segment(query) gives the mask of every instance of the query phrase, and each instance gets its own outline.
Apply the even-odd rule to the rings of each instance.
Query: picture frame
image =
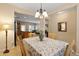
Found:
[[[58,31],[63,32],[67,32],[67,22],[59,22],[58,25]]]

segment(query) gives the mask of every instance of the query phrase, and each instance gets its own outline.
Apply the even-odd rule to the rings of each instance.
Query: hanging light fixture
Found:
[[[42,5],[41,3],[41,7],[39,11],[38,9],[35,15],[35,18],[41,18],[39,19],[43,18],[47,18],[48,16],[47,12],[45,12],[47,11],[42,9]]]

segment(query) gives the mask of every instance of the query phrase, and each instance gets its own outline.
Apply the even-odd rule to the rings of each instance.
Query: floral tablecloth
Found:
[[[69,44],[63,41],[57,40],[56,40],[44,37],[43,41],[40,41],[39,37],[34,37],[30,38],[27,38],[23,39],[24,46],[28,49],[29,49],[30,53],[31,51],[32,56],[63,56],[64,55],[64,51],[66,47],[66,46]]]

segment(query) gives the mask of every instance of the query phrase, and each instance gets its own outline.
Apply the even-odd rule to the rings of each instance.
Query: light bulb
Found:
[[[37,18],[41,15],[40,14],[38,10],[37,11],[35,15],[35,18]]]
[[[44,16],[42,15],[40,15],[40,19],[43,19]]]
[[[43,15],[44,17],[48,17],[48,15],[46,11],[47,10],[44,10]]]

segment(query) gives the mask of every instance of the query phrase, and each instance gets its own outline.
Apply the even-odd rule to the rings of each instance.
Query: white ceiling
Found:
[[[35,13],[39,8],[40,10],[41,5],[40,7],[40,3],[13,3],[11,4],[21,8],[27,9],[33,12],[34,15]],[[16,12],[15,17],[15,19],[26,22],[39,23],[39,20],[34,17],[34,16],[29,15],[17,14]],[[61,3],[42,3],[42,8],[46,10],[48,12],[52,11],[61,6],[65,4]]]
[[[39,8],[40,10],[41,5],[40,7],[40,3],[13,3],[11,4],[21,8],[27,9],[33,11],[34,14]],[[63,3],[42,3],[42,8],[46,10],[48,12],[52,11],[57,8],[65,4]]]

